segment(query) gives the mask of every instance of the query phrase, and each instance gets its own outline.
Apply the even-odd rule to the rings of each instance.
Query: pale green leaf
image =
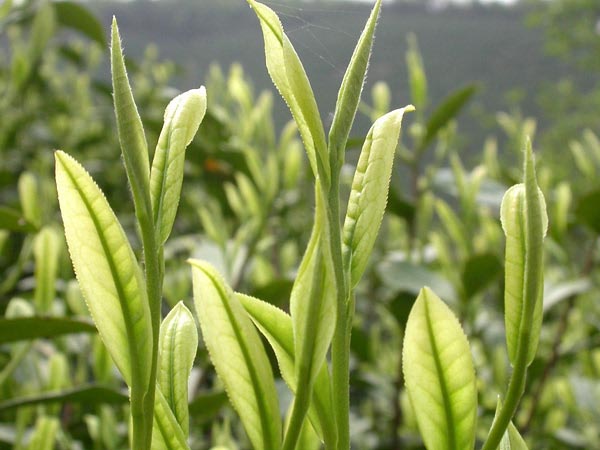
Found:
[[[38,182],[35,176],[29,172],[24,172],[19,176],[18,183],[18,188],[20,204],[24,219],[32,224],[36,226],[40,226],[42,219],[41,215],[42,209],[40,203],[40,195]]]
[[[55,284],[58,271],[58,267],[61,247],[61,239],[56,230],[50,227],[45,227],[35,236],[33,249],[35,264],[34,272],[36,285],[34,295],[37,314],[46,314],[50,312],[55,295],[56,289]]]
[[[189,449],[185,435],[167,400],[164,396],[159,386],[156,387],[155,394],[154,417],[154,424],[153,429],[151,450],[185,450]]]
[[[343,229],[343,242],[344,262],[351,275],[351,287],[355,286],[360,279],[365,269],[377,235],[385,210],[395,151],[399,139],[402,119],[404,112],[413,110],[412,105],[390,112],[376,121],[371,128],[364,143],[354,176],[353,182]]]
[[[183,303],[179,302],[170,312],[163,321],[160,331],[159,346],[159,353],[160,363],[157,383],[160,388],[184,433],[187,437],[189,430],[188,391],[188,379],[192,368],[198,345],[198,334],[193,316]]]
[[[53,450],[55,447],[57,435],[60,425],[58,418],[45,416],[40,416],[36,421],[35,427],[27,448],[29,450]]]
[[[290,310],[294,332],[296,376],[299,385],[311,386],[323,364],[335,329],[336,317],[336,286],[334,276],[333,262],[331,258],[327,219],[322,197],[317,186],[315,220],[311,236],[305,253],[299,267],[297,276],[290,295]]]
[[[332,167],[341,167],[348,137],[359,103],[365,79],[373,42],[374,34],[381,7],[381,0],[377,0],[355,48],[349,64],[347,68],[339,90],[332,124],[329,135],[329,145],[330,163]]]
[[[101,191],[83,167],[65,153],[58,151],[56,155],[56,179],[59,202],[69,250],[77,278],[97,328],[112,357],[128,385],[142,388],[148,386],[152,351],[152,336],[149,306],[142,273],[127,239],[125,233]]]
[[[295,371],[293,330],[291,317],[280,309],[268,303],[247,295],[236,293],[236,295],[254,323],[273,348],[276,356],[282,377],[294,393],[297,387],[297,381]],[[336,431],[333,408],[331,397],[331,382],[327,364],[323,364],[316,378],[311,403],[308,414],[311,421],[317,433],[322,439],[327,447],[332,446],[336,440]]]
[[[258,16],[262,28],[265,45],[266,66],[271,79],[289,107],[296,122],[307,152],[310,163],[314,174],[329,181],[330,172],[325,135],[313,92],[303,67],[292,45],[284,32],[278,17],[269,7],[253,0],[247,0]]]
[[[194,301],[204,340],[218,375],[224,385],[233,406],[237,411],[254,448],[258,450],[278,450],[281,444],[281,421],[277,396],[271,367],[260,338],[252,322],[231,289],[211,265],[200,261],[191,260],[193,281]]]
[[[167,107],[164,116],[164,124],[160,134],[152,165],[150,176],[150,186],[154,221],[158,236],[159,244],[163,244],[167,239],[171,231],[175,218],[181,192],[185,154],[185,150],[194,137],[205,114],[207,105],[206,92],[204,86],[197,89],[190,90],[174,98]]]
[[[403,347],[403,369],[408,395],[413,406],[421,435],[428,450],[473,450],[475,437],[477,406],[477,395],[475,374],[469,344],[458,321],[452,312],[436,294],[428,288],[424,288],[419,295],[408,318]]]
[[[406,54],[406,62],[408,71],[411,94],[411,99],[417,109],[423,112],[427,104],[427,80],[415,33],[410,33],[408,36],[408,50]]]
[[[501,204],[501,220],[506,239],[505,268],[505,323],[508,352],[510,361],[514,365],[518,357],[520,344],[527,346],[526,365],[530,364],[536,353],[541,326],[543,311],[543,239],[546,233],[548,222],[544,197],[536,182],[531,145],[528,141],[525,159],[525,183],[513,186],[506,193]]]
[[[150,167],[147,144],[143,127],[133,96],[126,71],[117,22],[113,16],[111,40],[111,67],[114,104],[118,134],[127,175],[132,192],[137,215],[145,220],[151,220],[151,207],[149,189]]]

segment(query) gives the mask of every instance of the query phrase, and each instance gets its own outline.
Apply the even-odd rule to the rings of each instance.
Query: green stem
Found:
[[[152,432],[154,412],[155,393],[158,365],[158,358],[159,336],[161,317],[162,283],[164,272],[164,257],[162,247],[157,245],[157,241],[154,224],[150,221],[144,224],[140,220],[140,228],[142,236],[142,241],[144,253],[144,261],[146,280],[146,288],[148,296],[150,311],[152,330],[152,357],[149,384],[146,388],[142,402],[144,415],[143,424],[145,432],[144,443],[145,447],[136,447],[134,444],[133,448],[150,449],[152,438]]]
[[[295,395],[289,423],[285,435],[284,441],[282,446],[282,450],[294,450],[296,447],[307,411],[309,406],[309,398],[307,395],[307,390],[303,385],[298,385]],[[312,392],[312,388],[308,391]]]
[[[491,428],[487,438],[481,450],[496,450],[518,406],[521,397],[524,391],[526,378],[527,367],[525,363],[527,359],[521,358],[523,363],[515,366],[509,385],[506,397],[500,411]],[[526,348],[524,354],[526,358],[527,353]]]
[[[344,270],[340,224],[339,189],[339,171],[334,168],[332,174],[331,187],[329,191],[329,206],[328,210],[329,220],[331,251],[333,262],[335,280],[337,288],[337,312],[336,325],[332,343],[332,390],[338,436],[337,450],[345,450],[350,448],[349,417],[350,404],[349,393],[349,367],[350,337],[353,312],[353,305],[348,302],[348,288],[345,277]]]

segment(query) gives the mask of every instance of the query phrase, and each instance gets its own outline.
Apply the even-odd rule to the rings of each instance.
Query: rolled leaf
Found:
[[[428,450],[472,450],[474,446],[476,426],[477,400],[476,382],[471,353],[468,342],[457,319],[452,312],[436,294],[428,288],[424,288],[419,295],[408,318],[403,347],[403,370],[406,382],[406,388],[413,407],[421,435]]]
[[[56,154],[56,180],[60,207],[68,246],[76,275],[92,316],[102,338],[127,384],[139,387],[148,386],[152,351],[152,336],[149,307],[142,273],[124,231],[101,191],[86,171],[72,158],[59,150]]]
[[[311,387],[324,362],[335,328],[337,310],[336,305],[336,287],[334,275],[333,263],[331,258],[329,238],[326,214],[321,195],[317,192],[316,199],[316,213],[312,234],[305,253],[299,267],[297,276],[290,295],[290,311],[293,324],[295,351],[295,362],[296,378],[299,385]]]
[[[328,181],[330,174],[330,170],[325,135],[313,92],[303,67],[292,45],[284,32],[278,17],[269,7],[253,0],[247,0],[258,16],[262,28],[265,45],[265,51],[267,70],[273,82],[290,109],[296,122],[307,152],[313,173]]]
[[[179,201],[183,177],[185,150],[194,137],[205,114],[207,105],[206,92],[204,87],[185,92],[174,98],[167,107],[164,116],[164,124],[160,134],[151,169],[150,182],[153,215],[159,245],[166,241],[172,229]]]
[[[159,352],[160,364],[158,376],[158,384],[167,402],[185,435],[189,433],[188,390],[188,379],[192,368],[198,345],[198,334],[195,321],[191,313],[182,302],[179,302],[164,319],[160,329]]]
[[[406,62],[408,70],[410,90],[411,90],[411,99],[418,111],[424,111],[427,103],[427,80],[421,56],[418,45],[416,36],[413,32],[408,35],[408,50],[406,54]]]
[[[347,140],[359,103],[370,57],[377,20],[381,7],[381,0],[377,0],[355,48],[349,64],[346,71],[339,90],[332,124],[329,135],[329,150],[331,166],[339,169],[343,160]]]
[[[42,207],[40,203],[40,197],[39,184],[37,178],[30,172],[24,172],[19,176],[18,185],[19,198],[23,217],[27,222],[39,227],[42,221]]]
[[[55,295],[56,289],[55,287],[62,241],[55,229],[45,226],[35,238],[33,251],[35,260],[35,277],[36,285],[34,295],[37,314],[46,314],[50,311]]]
[[[201,261],[191,260],[193,281],[194,301],[204,340],[218,375],[223,383],[233,406],[238,413],[253,447],[258,450],[278,450],[281,445],[281,420],[273,376],[270,364],[259,336],[250,319],[234,294],[213,267]]]
[[[353,182],[343,229],[343,250],[345,267],[350,271],[351,287],[355,286],[360,279],[365,269],[377,235],[385,210],[395,151],[399,139],[402,119],[404,112],[414,110],[413,106],[409,106],[390,112],[376,121],[369,131],[358,162]]]
[[[526,366],[532,362],[537,349],[543,314],[543,239],[546,233],[548,222],[544,197],[536,182],[531,145],[528,140],[526,145],[525,158],[525,183],[513,186],[506,193],[501,204],[501,222],[506,238],[505,269],[505,323],[508,352],[511,363],[515,366],[518,356],[520,346],[526,346]]]
[[[114,103],[118,134],[127,175],[132,192],[138,218],[142,221],[142,225],[152,217],[149,190],[150,168],[147,144],[141,119],[137,110],[126,71],[117,22],[113,16],[111,35],[111,67]]]
[[[295,369],[294,340],[293,335],[292,320],[290,316],[280,309],[268,303],[247,295],[236,293],[237,297],[256,326],[267,340],[275,353],[282,377],[291,390],[296,393],[297,384]],[[327,447],[333,446],[336,441],[336,432],[331,394],[331,382],[327,364],[323,364],[315,381],[311,404],[308,414],[314,428]]]

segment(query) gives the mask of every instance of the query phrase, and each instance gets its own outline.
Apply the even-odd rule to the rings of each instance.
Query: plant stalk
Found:
[[[345,275],[342,253],[342,245],[340,224],[339,189],[339,171],[337,167],[332,169],[332,178],[329,193],[329,206],[328,210],[329,218],[331,251],[333,262],[335,280],[337,288],[337,310],[336,325],[332,343],[332,391],[338,437],[337,450],[346,450],[350,448],[349,417],[350,402],[349,395],[349,364],[350,342],[354,303],[349,301],[348,288]]]

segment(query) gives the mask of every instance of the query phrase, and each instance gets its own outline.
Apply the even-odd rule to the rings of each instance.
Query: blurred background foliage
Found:
[[[401,348],[404,326],[418,290],[427,284],[454,308],[470,338],[478,376],[480,407],[478,439],[483,439],[492,419],[498,394],[503,392],[508,365],[503,333],[503,235],[498,218],[500,201],[506,188],[520,180],[520,148],[527,134],[535,140],[540,184],[549,204],[550,225],[546,249],[544,320],[539,353],[529,372],[527,391],[514,421],[533,449],[593,449],[600,443],[600,319],[598,253],[600,226],[600,6],[596,0],[524,1],[513,7],[472,5],[441,8],[443,2],[394,2],[384,7],[359,123],[347,150],[346,195],[366,128],[373,120],[396,106],[412,102],[418,110],[407,122],[398,153],[386,218],[364,282],[359,287],[352,345],[352,428],[354,449],[422,449],[411,407],[403,390]],[[206,84],[209,101],[207,116],[187,153],[183,195],[173,238],[166,249],[165,312],[179,300],[191,301],[188,256],[215,263],[235,288],[285,308],[312,217],[311,184],[301,143],[287,111],[266,78],[260,30],[244,2],[143,1],[127,2],[5,1],[0,4],[0,418],[0,449],[127,449],[126,391],[90,321],[70,266],[58,216],[53,170],[53,149],[62,148],[81,160],[99,183],[133,239],[135,232],[119,155],[107,68],[107,25],[112,13],[118,16],[129,57],[128,68],[151,149],[156,142],[167,102],[181,90]],[[268,2],[282,15],[307,67],[322,108],[331,105],[355,39],[367,15],[368,6],[355,2]],[[191,448],[219,447],[246,449],[249,445],[201,346],[190,382]]]

